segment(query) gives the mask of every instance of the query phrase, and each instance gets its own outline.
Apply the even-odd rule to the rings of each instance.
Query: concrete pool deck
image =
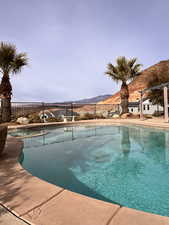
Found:
[[[147,126],[161,128],[165,128],[169,129],[169,123],[166,123],[163,118],[153,118],[151,119],[146,119],[142,120],[138,119],[102,119],[90,120],[86,120],[71,122],[67,122],[65,123],[61,122],[43,123],[36,123],[25,125],[9,125],[8,128],[9,129],[27,128],[39,127],[46,126],[51,126],[58,125],[56,126],[71,125],[81,125],[85,124],[90,125],[97,125],[101,124],[102,125],[121,124],[131,124]]]
[[[3,216],[0,212],[0,225],[6,225],[10,224],[8,215],[11,211],[10,217],[12,221],[17,220],[18,224],[51,225],[169,225],[169,217],[166,217],[132,209],[94,199],[86,196],[75,193],[54,185],[48,183],[30,174],[18,163],[18,159],[23,147],[22,141],[11,136],[7,141],[4,153],[0,159],[0,206],[8,210],[3,210]],[[111,120],[82,121],[73,123],[66,123],[66,125],[77,124],[131,124],[149,126],[169,129],[169,124],[162,121],[164,120],[149,120],[141,121],[134,119],[114,119]],[[37,126],[37,124],[29,125],[31,127]],[[22,127],[17,125],[17,128]],[[16,223],[12,222],[11,225]],[[21,126],[23,127],[29,127],[27,126]]]

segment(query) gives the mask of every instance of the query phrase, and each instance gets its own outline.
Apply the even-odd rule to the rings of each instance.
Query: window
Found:
[[[151,109],[150,108],[148,104],[147,106],[147,110]]]
[[[145,110],[145,105],[143,105],[143,110]]]
[[[133,108],[131,108],[131,112],[133,112]]]
[[[48,116],[44,114],[44,115],[41,116],[41,119],[47,119],[48,117]]]

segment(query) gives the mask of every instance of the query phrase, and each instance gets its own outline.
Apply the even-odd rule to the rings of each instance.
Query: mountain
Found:
[[[150,81],[157,80],[159,76],[164,76],[168,77],[168,83],[169,81],[169,60],[165,60],[158,63],[142,71],[140,75],[133,80],[129,85],[129,102],[134,102],[139,100],[140,99],[140,95],[139,91],[149,87],[148,86]],[[118,104],[121,102],[120,99],[120,91],[110,97],[104,100],[99,102],[98,104]]]
[[[97,102],[103,101],[112,96],[110,95],[106,94],[108,95],[102,95],[90,98],[83,99],[79,100],[73,101],[60,102],[61,105],[61,103],[68,104],[74,103],[79,104],[84,104],[99,103]]]

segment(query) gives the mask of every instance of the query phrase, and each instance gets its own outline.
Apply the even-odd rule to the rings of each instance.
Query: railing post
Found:
[[[97,119],[96,110],[96,103],[95,105],[95,113],[94,111],[95,115],[95,119]]]
[[[67,116],[67,112],[69,108],[69,106],[68,104],[68,108],[67,110],[67,105],[65,105],[65,116]]]
[[[71,103],[71,112],[72,122],[73,120],[73,103]]]
[[[45,120],[45,104],[46,103],[42,102],[42,107],[43,119],[43,123],[47,122]]]
[[[63,122],[66,123],[67,123],[67,117],[63,115]]]
[[[140,95],[141,93],[140,104],[140,120],[143,120],[144,119],[143,114],[143,92],[141,90]]]
[[[164,114],[165,122],[169,123],[168,122],[168,89],[166,85],[163,89],[164,91]]]

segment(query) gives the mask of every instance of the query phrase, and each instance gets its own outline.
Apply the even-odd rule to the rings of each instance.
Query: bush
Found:
[[[76,118],[75,116],[75,121],[79,121],[82,120],[82,117],[78,116]]]
[[[144,118],[149,119],[153,118],[152,117],[152,115],[148,114],[144,114]]]
[[[85,113],[84,115],[79,118],[82,120],[86,120],[95,119],[95,115],[90,113]]]
[[[96,119],[105,119],[106,118],[103,114],[99,113],[97,114],[96,115]]]
[[[81,114],[81,116],[77,116],[75,117],[75,121],[85,120],[96,119],[105,119],[106,117],[102,115],[104,114],[99,113],[95,115],[96,114],[86,113],[82,116]]]
[[[46,121],[49,122],[62,122],[64,120],[62,118],[50,117],[52,118],[47,118]]]
[[[153,114],[154,117],[159,117],[164,115],[164,112],[162,111],[155,111]]]
[[[140,114],[132,114],[131,117],[133,119],[139,119],[140,118]]]
[[[7,126],[0,126],[0,155],[1,155],[4,149],[6,141],[7,133]]]
[[[41,123],[42,122],[38,114],[34,113],[36,114],[32,114],[28,116],[29,122],[32,123]]]

